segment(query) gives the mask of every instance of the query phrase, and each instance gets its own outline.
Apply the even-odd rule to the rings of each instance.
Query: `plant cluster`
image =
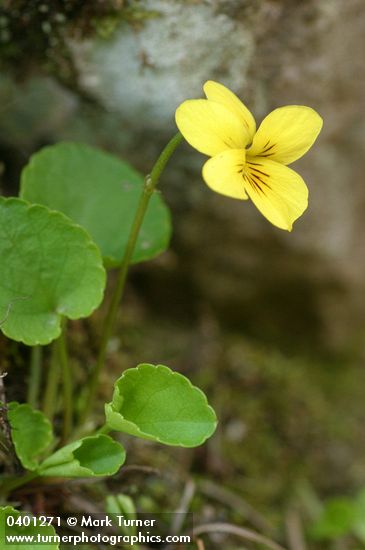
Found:
[[[0,327],[8,338],[33,347],[27,403],[6,402],[4,379],[0,378],[0,399],[3,442],[9,457],[9,471],[2,476],[0,492],[4,503],[14,490],[38,478],[88,478],[113,476],[124,463],[126,454],[122,444],[111,437],[110,432],[119,432],[168,445],[190,447],[199,446],[215,432],[217,419],[204,394],[185,377],[165,366],[146,363],[127,369],[114,384],[114,393],[105,407],[105,423],[97,428],[91,422],[102,370],[106,362],[107,346],[115,327],[116,317],[130,265],[152,259],[167,248],[171,232],[170,213],[156,187],[167,162],[184,136],[190,144],[211,158],[204,165],[203,176],[207,184],[216,192],[243,200],[250,198],[262,214],[275,226],[290,231],[293,223],[306,209],[308,191],[300,175],[285,166],[305,154],[316,138],[323,123],[319,115],[307,106],[288,106],[277,109],[266,117],[257,131],[253,116],[234,94],[221,84],[210,81],[204,87],[207,99],[185,101],[177,110],[176,121],[180,131],[165,147],[149,175],[144,178],[127,163],[102,151],[78,143],[60,143],[43,149],[34,155],[22,173],[19,197],[0,198],[0,311],[5,312]],[[102,327],[98,355],[93,368],[88,371],[84,395],[77,399],[67,349],[66,322],[90,316],[102,303],[108,271],[118,267],[116,282]],[[41,347],[50,344],[53,349],[53,360],[47,374],[42,411],[38,410],[42,369]],[[60,378],[62,382],[63,431],[54,433],[53,421]],[[8,506],[1,512],[18,517],[19,512]]]
[[[113,397],[105,406],[105,424],[89,433],[88,425],[98,387],[100,371],[105,362],[106,348],[114,323],[116,311],[129,265],[151,259],[167,248],[171,232],[170,213],[161,196],[151,188],[152,174],[146,180],[128,164],[99,150],[78,143],[61,143],[45,148],[34,155],[22,172],[20,197],[0,198],[0,222],[2,229],[0,244],[0,258],[2,269],[0,288],[0,306],[4,314],[1,327],[7,337],[32,347],[32,365],[28,403],[5,402],[5,394],[2,399],[2,419],[10,430],[4,442],[10,456],[19,463],[20,472],[3,475],[1,485],[3,499],[18,487],[38,477],[55,477],[59,478],[111,476],[117,472],[125,461],[125,449],[107,433],[120,432],[169,445],[192,447],[202,444],[215,430],[216,417],[204,394],[185,377],[162,365],[142,364],[125,371],[115,383]],[[106,282],[106,272],[113,267],[119,267],[119,281],[103,328],[98,361],[88,376],[89,384],[83,400],[76,401],[65,336],[67,321],[91,315],[102,301]],[[34,407],[39,401],[41,360],[40,347],[53,343],[53,364],[49,370],[42,411]],[[59,376],[62,380],[63,416],[62,434],[55,434],[52,426]]]

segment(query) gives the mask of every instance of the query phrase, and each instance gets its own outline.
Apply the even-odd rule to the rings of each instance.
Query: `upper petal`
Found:
[[[244,148],[250,141],[246,127],[243,126],[239,117],[234,114],[222,104],[204,99],[188,100],[184,102],[177,108],[175,116],[176,123],[180,131],[189,144],[204,154],[213,156],[229,148]]]
[[[221,194],[238,199],[248,199],[247,195],[245,191],[245,182],[243,178],[243,174],[245,165],[245,150],[229,149],[215,156],[207,161],[203,167],[203,177],[208,186],[215,191]]]
[[[253,115],[235,94],[223,85],[214,81],[207,81],[204,86],[204,91],[208,100],[214,101],[223,105],[239,118],[245,126],[250,137],[251,142],[256,131],[256,124]]]
[[[308,190],[301,176],[293,170],[277,162],[263,158],[256,157],[247,159],[245,177],[245,184],[246,192],[259,210],[272,224],[282,229],[291,231],[293,222],[302,214],[307,207],[308,201]]]
[[[271,112],[263,121],[254,137],[252,145],[248,152],[249,156],[261,156],[285,164],[290,164],[305,154],[312,145],[317,137],[322,127],[323,123],[322,119],[317,112],[309,107],[292,105],[279,108]]]

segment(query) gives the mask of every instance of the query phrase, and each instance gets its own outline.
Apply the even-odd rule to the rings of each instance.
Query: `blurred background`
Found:
[[[157,469],[124,475],[116,489],[131,493],[140,509],[174,510],[185,494],[185,505],[201,521],[223,521],[252,528],[276,539],[291,549],[365,549],[365,402],[364,398],[365,276],[365,187],[364,183],[365,109],[365,4],[363,0],[89,0],[2,0],[0,7],[0,165],[2,194],[17,194],[21,169],[31,154],[44,145],[64,140],[87,142],[119,155],[146,174],[161,149],[176,130],[173,114],[180,101],[201,96],[203,83],[209,79],[218,80],[237,93],[259,121],[272,109],[285,104],[305,104],[314,108],[324,117],[324,129],[312,150],[293,166],[306,180],[310,191],[309,209],[288,234],[270,225],[252,205],[213,194],[203,183],[200,172],[204,157],[185,144],[177,150],[164,175],[160,188],[173,213],[174,234],[170,250],[154,261],[133,268],[118,333],[110,346],[110,370],[101,389],[109,396],[110,382],[121,369],[145,361],[166,364],[184,373],[205,390],[221,421],[216,435],[202,449],[177,451],[147,443],[130,443],[129,462]],[[89,323],[75,323],[70,335],[77,357],[94,354],[89,340],[99,318]],[[217,534],[205,540],[206,548],[256,548],[238,538]],[[14,346],[5,353],[17,357]]]

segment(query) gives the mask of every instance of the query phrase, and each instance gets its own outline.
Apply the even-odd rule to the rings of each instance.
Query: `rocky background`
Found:
[[[179,254],[179,267],[197,294],[212,305],[226,321],[258,337],[303,346],[343,349],[355,335],[362,335],[365,300],[364,210],[365,196],[363,191],[365,84],[363,52],[365,48],[365,6],[363,0],[311,0],[304,2],[292,0],[149,0],[138,2],[78,2],[17,2],[5,3],[0,20],[0,34],[3,70],[0,82],[1,117],[0,121],[4,187],[14,179],[20,165],[39,145],[64,139],[85,141],[109,149],[132,161],[140,169],[147,172],[160,149],[174,131],[174,110],[187,97],[201,97],[204,80],[217,79],[233,89],[260,119],[277,105],[306,104],[318,110],[324,118],[324,128],[316,147],[296,165],[310,187],[310,208],[290,235],[270,226],[251,205],[215,195],[203,185],[200,175],[201,156],[186,146],[178,152],[164,179],[163,190],[175,214],[175,246]]]
[[[324,128],[314,148],[293,167],[302,174],[310,189],[309,209],[289,234],[271,226],[252,205],[213,194],[203,183],[200,173],[203,157],[187,145],[181,146],[165,173],[161,188],[173,212],[174,236],[171,250],[154,262],[134,268],[129,297],[129,321],[125,321],[127,351],[147,348],[155,359],[172,358],[171,366],[192,369],[213,392],[221,363],[227,366],[224,390],[214,398],[222,416],[227,446],[222,450],[220,438],[212,442],[215,459],[208,464],[214,475],[244,474],[260,480],[251,493],[262,503],[286,492],[291,480],[277,484],[281,469],[272,471],[272,462],[279,461],[283,470],[291,463],[295,476],[312,475],[324,492],[365,483],[363,460],[362,360],[365,329],[365,126],[365,2],[361,0],[160,0],[85,2],[75,0],[41,1],[3,0],[0,9],[0,152],[2,190],[6,195],[15,192],[21,167],[40,146],[61,140],[77,140],[100,146],[129,160],[143,172],[148,172],[159,151],[175,131],[174,112],[181,100],[202,96],[202,84],[208,79],[218,80],[234,90],[260,120],[273,108],[289,103],[313,106],[324,118]],[[251,461],[239,451],[250,427],[266,418],[268,429],[247,439]],[[270,359],[249,349],[253,346],[267,346],[276,350]],[[288,362],[281,354],[305,356],[306,365]],[[224,399],[238,403],[224,419]],[[293,413],[298,419],[300,436],[288,419]],[[276,427],[285,425],[273,441],[271,419]],[[343,424],[342,411],[347,407],[351,425]],[[240,404],[246,391],[250,396],[244,412]],[[166,344],[167,326],[173,335]],[[302,456],[311,445],[311,458]],[[247,495],[251,486],[242,482]],[[223,455],[229,451],[228,467]]]

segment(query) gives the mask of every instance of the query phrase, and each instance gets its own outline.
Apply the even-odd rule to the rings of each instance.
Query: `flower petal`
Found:
[[[246,200],[248,197],[245,191],[245,182],[243,178],[243,174],[245,167],[245,149],[229,149],[215,156],[207,161],[203,167],[203,177],[208,186],[215,191],[219,193],[233,198]]]
[[[322,119],[317,112],[309,107],[292,105],[276,109],[269,114],[263,121],[254,137],[252,147],[246,152],[251,156],[262,156],[284,164],[290,164],[305,154],[312,145],[317,137],[322,127],[323,123]]]
[[[188,100],[184,102],[177,108],[175,116],[177,126],[182,134],[189,144],[202,153],[211,156],[213,156],[225,150],[232,148],[244,148],[250,141],[246,128],[242,124],[240,118],[234,114],[224,106],[218,103],[204,99]]]
[[[240,119],[247,129],[250,137],[251,142],[256,131],[256,124],[253,115],[235,94],[223,85],[214,81],[207,81],[204,86],[204,91],[208,100],[214,101],[223,105],[227,108]]]
[[[277,162],[259,157],[247,159],[245,177],[245,184],[246,192],[259,210],[272,224],[282,229],[291,231],[293,222],[302,214],[307,207],[308,201],[308,190],[301,176],[293,170]]]

